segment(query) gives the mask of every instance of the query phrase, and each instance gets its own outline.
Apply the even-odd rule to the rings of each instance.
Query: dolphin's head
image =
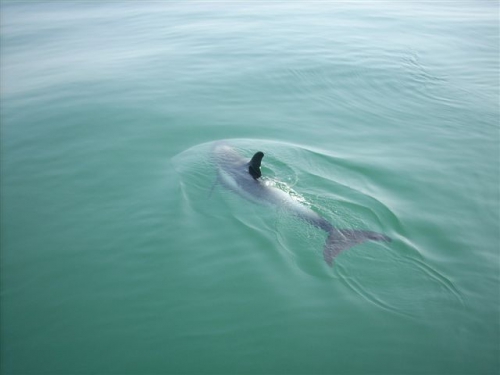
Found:
[[[262,158],[264,157],[264,153],[259,151],[260,152],[255,153],[254,155],[248,164],[249,166],[248,170],[250,174],[255,180],[261,177],[261,170],[260,170]]]
[[[214,160],[219,168],[226,169],[234,169],[243,166],[247,163],[245,159],[234,149],[227,144],[222,142],[215,143],[212,151],[213,153]]]

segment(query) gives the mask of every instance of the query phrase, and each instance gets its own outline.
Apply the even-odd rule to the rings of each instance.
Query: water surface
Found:
[[[497,2],[349,2],[195,3],[73,2],[1,3],[1,277],[1,372],[6,374],[131,373],[191,373],[494,374],[500,372],[499,281],[499,30]],[[263,172],[338,227],[376,230],[392,237],[392,243],[364,243],[340,255],[332,269],[321,258],[326,234],[271,208],[255,205],[214,184],[216,173],[209,156],[212,142],[224,139],[249,158],[258,150],[265,152]]]

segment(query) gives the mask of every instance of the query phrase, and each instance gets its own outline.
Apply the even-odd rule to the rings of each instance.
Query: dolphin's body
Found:
[[[378,241],[391,241],[389,237],[382,234],[370,231],[361,230],[339,229],[334,227],[325,219],[308,207],[300,203],[297,199],[275,186],[271,181],[259,179],[260,175],[260,163],[264,154],[260,152],[256,153],[250,161],[244,158],[230,146],[224,143],[218,142],[213,146],[213,158],[217,168],[219,181],[226,187],[247,199],[257,203],[274,205],[286,210],[291,214],[312,225],[326,232],[328,236],[323,253],[325,262],[331,266],[335,257],[345,250],[355,245],[369,240]]]

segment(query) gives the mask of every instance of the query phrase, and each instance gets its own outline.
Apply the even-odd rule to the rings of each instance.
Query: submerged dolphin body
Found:
[[[284,209],[292,215],[324,231],[328,234],[323,253],[325,262],[331,266],[335,257],[345,250],[351,247],[369,240],[376,241],[392,241],[389,237],[376,232],[362,230],[340,229],[333,227],[329,222],[314,211],[300,203],[297,199],[275,186],[269,181],[258,179],[261,175],[260,168],[261,161],[264,154],[258,151],[250,161],[244,158],[235,150],[227,144],[218,142],[213,146],[213,158],[218,170],[218,180],[226,187],[247,199],[257,203],[274,205]]]

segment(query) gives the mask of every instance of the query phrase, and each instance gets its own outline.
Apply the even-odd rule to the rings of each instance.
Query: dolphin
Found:
[[[275,186],[272,181],[261,179],[261,172],[260,168],[264,153],[259,151],[249,160],[244,158],[233,148],[222,142],[215,142],[212,151],[213,160],[217,168],[218,180],[226,188],[235,192],[248,200],[261,204],[266,204],[282,208],[287,212],[296,217],[326,232],[327,237],[323,252],[324,261],[331,267],[336,257],[344,250],[367,241],[379,241],[390,242],[391,238],[383,234],[371,231],[336,228],[324,218],[291,195]]]

